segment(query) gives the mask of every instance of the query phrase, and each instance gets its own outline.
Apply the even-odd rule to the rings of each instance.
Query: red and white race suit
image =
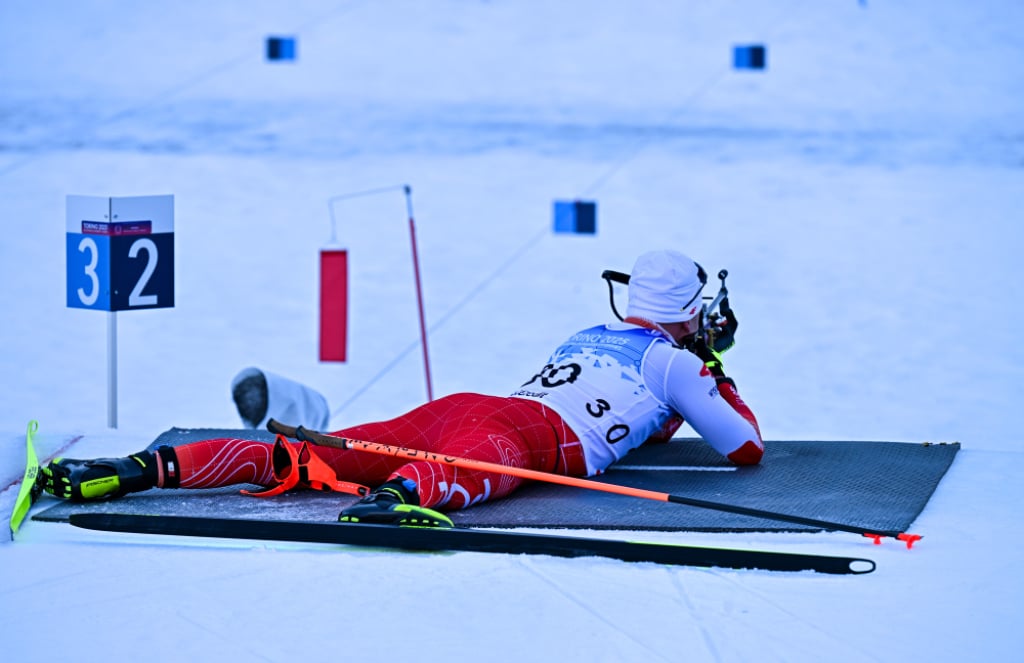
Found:
[[[697,356],[674,345],[663,332],[625,323],[599,326],[579,332],[558,348],[544,367],[509,397],[459,393],[436,399],[391,420],[362,424],[336,431],[333,435],[576,477],[597,474],[647,440],[668,440],[684,418],[712,447],[738,464],[759,463],[764,449],[755,419],[728,379],[715,379]],[[456,509],[508,495],[524,482],[522,478],[391,455],[318,447],[315,452],[341,480],[374,486],[398,477],[415,481],[421,506]],[[241,483],[273,485],[274,479],[271,443],[222,437],[176,447],[180,487],[203,488]]]

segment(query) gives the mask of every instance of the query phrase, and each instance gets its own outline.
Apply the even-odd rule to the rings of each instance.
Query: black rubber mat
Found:
[[[699,440],[677,439],[667,444],[646,446],[636,450],[595,480],[710,501],[881,530],[907,530],[926,504],[960,448],[960,444],[921,444],[882,442],[814,441],[768,441],[761,465],[735,468]],[[511,497],[450,514],[457,524],[470,526],[705,531],[814,531],[814,528],[719,511],[550,484],[533,483],[523,487]],[[62,502],[34,516],[36,520],[65,521],[71,513],[89,511],[304,520],[335,520],[340,509],[356,499],[352,496],[304,491],[263,499],[239,495],[239,487],[200,490],[152,490],[101,503],[75,504]],[[252,430],[174,429],[163,433],[149,448],[165,444],[173,446],[201,439],[224,437],[273,440],[272,434]]]

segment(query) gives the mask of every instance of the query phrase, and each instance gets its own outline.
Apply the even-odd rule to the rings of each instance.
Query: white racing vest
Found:
[[[653,344],[669,342],[659,332],[639,327],[617,330],[601,325],[577,333],[555,351],[542,370],[510,396],[536,401],[557,412],[578,437],[582,445],[589,475],[599,473],[660,430],[675,411],[652,395],[643,380],[643,362]]]

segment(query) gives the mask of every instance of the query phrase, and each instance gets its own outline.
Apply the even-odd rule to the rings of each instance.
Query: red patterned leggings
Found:
[[[392,420],[360,425],[336,431],[334,435],[462,457],[506,465],[573,476],[585,476],[586,472],[581,446],[575,434],[555,412],[538,403],[521,399],[461,393],[434,400]],[[339,479],[376,486],[391,478],[401,477],[415,480],[422,505],[452,510],[509,495],[525,480],[501,474],[459,468],[424,461],[408,462],[401,458],[360,451],[318,447],[315,452],[335,470]],[[267,486],[274,483],[270,443],[238,439],[218,438],[177,446],[181,488],[205,488],[243,483]]]

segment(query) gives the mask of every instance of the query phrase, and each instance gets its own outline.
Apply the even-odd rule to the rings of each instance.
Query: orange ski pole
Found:
[[[588,479],[568,476],[461,457],[457,457],[398,446],[324,434],[301,427],[291,427],[271,419],[267,425],[268,430],[302,441],[307,441],[315,445],[394,456],[414,461],[426,461],[465,469],[482,471],[514,476],[525,479],[557,484],[657,501],[667,502],[820,528],[825,530],[842,531],[859,534],[872,538],[877,545],[882,537],[890,537],[905,542],[908,548],[923,537],[896,531],[885,531],[722,503],[701,500],[673,494],[600,482]]]

